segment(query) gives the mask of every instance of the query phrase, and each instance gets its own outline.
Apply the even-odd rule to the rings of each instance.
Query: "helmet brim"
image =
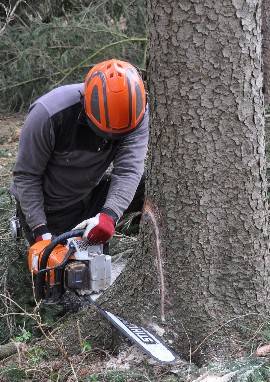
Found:
[[[86,120],[88,125],[96,135],[107,140],[118,140],[124,137],[129,135],[138,128],[141,122],[141,120],[134,129],[125,132],[119,133],[115,133],[108,131],[109,132],[104,132],[93,123],[86,113],[85,114]]]

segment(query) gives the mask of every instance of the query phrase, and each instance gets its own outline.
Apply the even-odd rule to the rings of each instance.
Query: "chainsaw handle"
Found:
[[[44,298],[44,288],[46,276],[46,272],[39,272],[46,270],[47,266],[48,260],[53,250],[58,244],[62,244],[66,242],[67,239],[75,237],[82,237],[84,232],[84,230],[80,229],[75,229],[77,230],[72,230],[64,233],[53,239],[50,244],[46,247],[43,254],[41,258],[40,264],[39,271],[37,274],[36,281],[36,286],[37,286],[36,290],[39,298]]]
[[[58,236],[52,240],[50,244],[46,247],[42,256],[40,264],[40,270],[46,269],[48,260],[51,253],[56,246],[63,243],[68,239],[74,237],[82,237],[84,232],[84,230],[78,229],[76,230],[72,230],[64,233]]]

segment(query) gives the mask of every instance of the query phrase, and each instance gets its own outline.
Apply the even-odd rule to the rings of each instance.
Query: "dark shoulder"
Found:
[[[41,105],[45,108],[47,112],[49,117],[52,117],[57,114],[79,103],[83,92],[83,83],[77,84],[67,85],[56,88],[37,99],[31,106],[31,108],[37,104]]]
[[[118,145],[117,142],[107,141],[95,134],[93,130],[89,127],[84,110],[83,103],[79,102],[55,114],[51,117],[51,121],[55,137],[55,149],[59,152],[69,152],[78,150],[96,152],[107,150],[111,150]]]

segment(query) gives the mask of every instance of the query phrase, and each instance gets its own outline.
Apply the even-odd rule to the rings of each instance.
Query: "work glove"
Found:
[[[35,242],[41,241],[44,240],[51,240],[52,238],[52,236],[47,227],[45,224],[44,224],[37,227],[32,230]]]
[[[101,212],[96,215],[95,217],[87,219],[77,225],[74,229],[85,229],[83,236],[83,238],[87,239],[91,244],[104,244],[114,235],[115,231],[115,225],[116,223],[112,216],[108,215],[107,213]]]

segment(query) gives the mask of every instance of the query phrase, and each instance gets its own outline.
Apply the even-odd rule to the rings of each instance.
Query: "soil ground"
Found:
[[[19,132],[23,121],[24,115],[8,116],[0,116],[0,187],[8,187],[8,184],[11,177],[11,172],[14,162],[16,155],[18,141],[19,137]]]

